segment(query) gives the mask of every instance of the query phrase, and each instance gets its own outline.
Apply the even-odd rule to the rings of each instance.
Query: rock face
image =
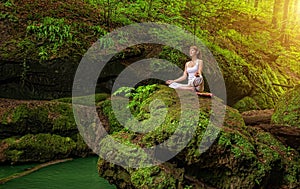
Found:
[[[300,128],[300,103],[299,105],[300,99],[300,85],[297,85],[292,89],[286,92],[281,98],[278,102],[275,107],[274,113],[272,117],[272,123],[277,124],[286,125],[294,127]]]
[[[111,163],[110,158],[117,159],[123,159],[127,155],[135,156],[146,147],[150,147],[159,144],[172,137],[180,119],[180,104],[176,91],[165,86],[157,86],[154,92],[148,94],[146,89],[141,93],[135,92],[129,104],[132,114],[140,121],[144,121],[142,125],[146,127],[149,123],[145,120],[149,119],[150,112],[164,112],[164,107],[167,112],[164,121],[157,119],[155,123],[161,123],[149,132],[141,133],[137,133],[130,130],[132,121],[128,121],[125,128],[118,121],[114,114],[109,101],[102,103],[102,110],[108,121],[113,132],[110,136],[114,137],[115,140],[128,147],[135,147],[136,151],[109,150],[111,144],[104,138],[101,142],[101,151],[106,152],[107,156],[98,159],[98,171],[100,176],[103,177],[119,188],[299,188],[299,156],[298,152],[290,148],[286,148],[281,142],[277,140],[269,133],[258,128],[246,127],[241,115],[236,110],[226,106],[225,120],[221,129],[214,141],[209,141],[214,138],[213,132],[208,134],[209,137],[204,137],[210,123],[210,119],[214,114],[211,109],[212,101],[220,108],[225,106],[216,98],[207,98],[199,97],[200,108],[198,114],[190,114],[191,118],[199,118],[198,122],[193,135],[191,139],[181,151],[172,158],[161,164],[154,166],[139,168],[135,168],[128,166],[122,166]],[[200,154],[199,147],[201,142],[208,143],[212,142],[212,145],[204,152]],[[158,99],[164,101],[164,106],[156,106],[151,103]],[[134,162],[136,165],[144,163],[144,156],[139,156],[139,162]],[[182,137],[176,137],[173,142],[175,143],[181,140]],[[186,126],[191,126],[188,122]],[[175,149],[170,149],[170,153]]]
[[[0,163],[13,163],[36,162],[41,162],[69,157],[86,156],[92,152],[86,144],[79,133],[74,119],[71,101],[71,98],[66,98],[53,101],[30,101],[6,99],[0,99]],[[97,102],[106,98],[107,94],[97,94],[95,97]]]

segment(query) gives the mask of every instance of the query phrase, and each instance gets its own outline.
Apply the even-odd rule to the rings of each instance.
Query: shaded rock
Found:
[[[289,146],[295,149],[299,152],[300,150],[300,128],[296,128],[291,126],[286,126],[270,124],[258,124],[260,125],[255,125],[255,127],[259,128],[265,131],[270,133],[276,138],[288,147]]]
[[[72,106],[72,98],[65,98],[52,101],[33,101],[6,99],[0,99],[0,163],[7,163],[41,162],[70,157],[82,157],[86,156],[92,152],[83,139],[79,132],[74,118]],[[97,94],[88,97],[94,98],[96,103],[107,98],[108,94]],[[84,98],[79,97],[75,97],[76,101],[84,105],[85,103]]]
[[[38,134],[34,135],[32,134],[28,134],[18,139],[12,137],[4,140],[0,143],[3,145],[7,144],[8,146],[4,153],[5,158],[1,159],[1,162],[21,163],[28,162],[43,162],[55,159],[61,159],[66,158],[70,156],[72,152],[76,150],[76,143],[69,137],[62,137],[58,135],[44,134]]]
[[[244,120],[246,125],[252,125],[265,124],[269,124],[271,122],[271,118],[274,112],[274,110],[272,109],[267,109],[265,110],[255,110],[247,111],[242,113],[242,116]]]
[[[180,127],[183,131],[194,124],[193,120],[199,119],[192,137],[183,149],[172,158],[161,164],[145,168],[132,168],[138,165],[143,165],[148,164],[146,147],[152,147],[162,143],[167,140],[171,139],[170,145],[174,144],[179,144],[184,140],[186,136],[173,134],[179,126],[180,114],[180,103],[174,90],[164,86],[159,86],[157,90],[150,95],[135,101],[136,107],[132,109],[132,113],[140,121],[145,121],[145,126],[148,126],[145,120],[149,119],[150,110],[158,113],[163,108],[167,108],[167,113],[162,123],[159,119],[152,123],[152,131],[145,133],[137,133],[130,130],[130,120],[124,129],[117,124],[115,132],[110,135],[123,146],[121,151],[117,146],[113,147],[111,142],[105,138],[100,142],[101,150],[104,155],[99,160],[98,167],[99,175],[107,179],[113,184],[120,188],[169,188],[271,188],[299,188],[299,155],[297,151],[286,147],[269,133],[257,128],[246,127],[242,117],[238,111],[222,104],[217,98],[199,98],[200,107],[196,114],[191,112],[187,127]],[[212,102],[216,103],[219,110],[225,106],[226,110],[223,125],[217,136],[214,136],[217,129],[217,125],[211,125],[210,120],[215,116],[211,108]],[[125,157],[134,157],[131,166],[124,166],[113,164],[111,160],[117,159],[126,161]],[[107,114],[109,108],[109,103],[104,103],[106,111],[107,119],[113,128],[115,125],[115,118],[111,114]],[[158,99],[164,101],[164,106],[156,106],[149,108],[150,103]],[[162,158],[168,153],[173,154],[178,146],[174,145],[173,148],[163,151]],[[121,178],[115,178],[123,172],[127,179]],[[209,149],[202,148],[203,144],[208,145]],[[157,123],[161,123],[160,126],[153,127]]]
[[[274,113],[272,117],[272,123],[282,125],[289,125],[291,126],[300,128],[300,85],[297,85],[292,89],[288,91],[283,95],[282,96],[275,106]]]
[[[22,136],[26,134],[49,133],[57,134],[63,136],[71,136],[77,133],[77,127],[73,115],[71,104],[55,102],[47,101],[22,101],[6,99],[0,99],[1,109],[2,107],[0,118],[1,121],[0,126],[1,133],[0,138],[7,138],[13,136]],[[11,102],[11,105],[6,104]]]
[[[237,102],[237,103],[234,104],[233,107],[234,108],[240,111],[241,112],[252,110],[255,110],[260,109],[258,105],[256,103],[254,99],[248,96],[245,97]]]

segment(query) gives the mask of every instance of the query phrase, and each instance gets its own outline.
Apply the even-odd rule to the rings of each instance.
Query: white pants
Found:
[[[203,92],[204,90],[204,82],[202,81],[200,85],[196,87],[194,87],[193,82],[192,78],[190,81],[189,79],[187,84],[183,84],[174,82],[169,85],[170,88],[172,88],[176,89],[182,87],[190,87],[192,89],[196,90],[198,92]]]

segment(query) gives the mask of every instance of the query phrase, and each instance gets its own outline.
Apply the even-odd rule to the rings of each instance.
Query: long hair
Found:
[[[202,59],[202,53],[200,51],[197,46],[194,45],[190,47],[190,49],[194,49],[196,51],[197,57],[197,58]]]

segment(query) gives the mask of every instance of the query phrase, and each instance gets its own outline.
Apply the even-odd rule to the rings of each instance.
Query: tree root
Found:
[[[41,164],[34,167],[28,170],[18,173],[14,174],[4,178],[0,179],[0,184],[3,184],[9,181],[17,178],[22,177],[38,170],[45,167],[56,164],[68,161],[73,160],[72,158],[66,158],[68,159],[56,160],[52,161]]]

